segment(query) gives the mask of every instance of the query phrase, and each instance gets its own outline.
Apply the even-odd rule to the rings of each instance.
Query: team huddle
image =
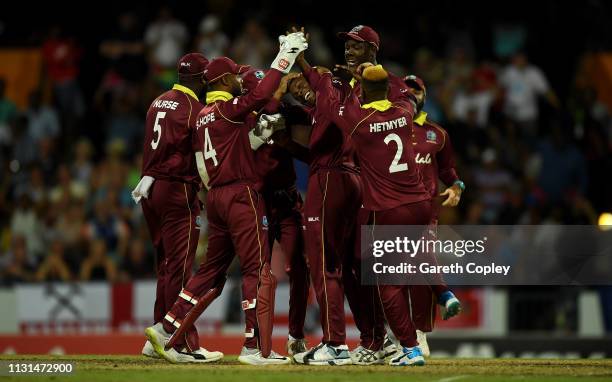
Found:
[[[215,362],[224,354],[200,347],[195,321],[222,291],[233,256],[239,257],[246,339],[238,360],[249,365],[275,365],[291,363],[291,358],[272,351],[272,340],[276,279],[270,268],[273,242],[277,240],[283,250],[290,286],[287,352],[297,364],[318,365],[424,365],[429,352],[425,333],[432,331],[438,303],[443,307],[445,320],[461,312],[461,304],[440,277],[427,280],[429,285],[362,285],[360,269],[360,226],[365,225],[424,225],[435,235],[439,205],[433,200],[441,194],[445,205],[456,206],[465,187],[457,175],[448,132],[428,120],[422,108],[427,94],[424,82],[416,76],[399,77],[385,70],[375,59],[380,43],[378,34],[370,27],[360,25],[338,36],[345,41],[345,65],[337,65],[333,70],[309,65],[303,53],[308,49],[308,37],[302,29],[279,37],[279,52],[267,71],[237,64],[225,56],[210,61],[196,52],[182,56],[177,65],[179,82],[152,103],[146,117],[142,178],[132,195],[141,205],[156,250],[158,275],[153,325],[145,330],[147,338],[142,354],[176,363]],[[319,307],[323,337],[320,344],[309,349],[303,335],[307,303],[311,282]],[[200,188],[206,191],[205,209],[208,222],[208,245],[206,257],[193,276],[191,272],[200,230]],[[346,297],[360,334],[360,346],[350,351],[346,344],[344,301]],[[297,191],[293,158],[309,164],[309,177],[305,202]],[[438,179],[448,187],[438,194]]]

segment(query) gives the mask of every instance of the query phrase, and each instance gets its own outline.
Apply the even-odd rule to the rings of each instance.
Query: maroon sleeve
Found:
[[[449,135],[445,130],[443,130],[444,144],[440,151],[436,155],[438,166],[438,175],[444,184],[448,187],[452,186],[455,181],[459,179],[455,169],[456,165],[455,162],[454,153]]]
[[[293,157],[309,165],[311,160],[310,153],[309,149],[292,140],[290,136],[286,141],[282,143],[274,143],[284,149]]]
[[[278,113],[280,108],[281,102],[275,98],[271,98],[268,102],[264,107],[262,111],[262,113],[267,114],[273,114]]]
[[[316,92],[316,112],[322,114],[347,133],[350,133],[354,124],[352,120],[354,115],[359,114],[350,111],[349,109],[354,109],[355,105],[359,105],[358,101],[354,95],[349,95],[344,103],[341,102],[339,93],[333,85],[331,73],[327,73],[320,76],[319,80],[315,86],[311,85]]]
[[[317,87],[320,80],[322,76],[318,73],[316,69],[311,67],[309,70],[303,72],[304,77],[305,77],[309,84],[313,89]]]
[[[271,69],[254,90],[243,96],[237,97],[229,101],[217,103],[218,110],[222,117],[231,122],[235,123],[242,122],[241,119],[249,113],[263,108],[269,101],[272,95],[279,85],[282,75],[279,70]]]

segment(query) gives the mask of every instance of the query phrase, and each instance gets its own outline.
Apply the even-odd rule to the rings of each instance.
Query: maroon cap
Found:
[[[242,77],[242,87],[245,94],[251,91],[256,88],[259,83],[265,76],[265,72],[259,69],[249,69]]]
[[[409,75],[404,78],[404,83],[409,86],[409,87],[414,88],[421,90],[425,93],[426,93],[426,87],[424,81],[420,78],[414,75]]]
[[[378,51],[380,46],[380,42],[378,33],[373,29],[371,27],[362,25],[358,25],[353,28],[348,32],[342,32],[338,33],[338,37],[345,40],[350,39],[362,42],[367,42],[373,45]]]
[[[195,76],[203,73],[209,63],[208,59],[203,55],[199,53],[188,53],[179,59],[177,66],[177,72],[181,75]]]
[[[237,65],[234,61],[227,57],[220,57],[214,59],[210,61],[207,67],[204,72],[204,77],[208,82],[212,82],[218,79],[227,74],[240,74],[244,73],[250,69],[250,66],[246,65]]]

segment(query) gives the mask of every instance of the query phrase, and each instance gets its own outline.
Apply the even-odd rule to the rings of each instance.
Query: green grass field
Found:
[[[75,372],[69,376],[50,376],[0,377],[0,380],[30,381],[92,381],[135,382],[139,381],[156,382],[235,381],[249,382],[288,381],[292,382],[355,381],[363,382],[368,381],[386,382],[401,381],[419,382],[424,381],[442,382],[519,381],[612,381],[612,359],[602,360],[575,360],[471,359],[441,359],[429,360],[427,366],[414,368],[382,366],[360,367],[356,366],[322,367],[290,365],[279,367],[257,367],[241,365],[237,361],[235,356],[226,357],[221,363],[200,365],[172,365],[163,361],[146,359],[138,356],[0,356],[0,361],[16,360],[21,361],[75,361]]]

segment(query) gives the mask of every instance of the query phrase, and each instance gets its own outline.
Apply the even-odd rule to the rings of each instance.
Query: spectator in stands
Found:
[[[39,153],[35,143],[28,131],[28,120],[25,115],[21,114],[14,119],[11,126],[11,136],[12,160],[16,161],[16,168],[22,170],[26,168],[39,158]]]
[[[28,130],[30,135],[36,143],[37,143],[43,139],[56,139],[60,133],[60,126],[58,114],[54,108],[48,105],[43,103],[43,94],[37,90],[30,94],[29,99],[29,105],[26,113],[29,125]]]
[[[117,278],[117,269],[115,264],[111,258],[107,255],[107,246],[105,241],[100,239],[93,239],[90,244],[88,257],[82,262],[80,273],[80,279],[83,281],[105,281],[114,282]]]
[[[86,184],[72,178],[68,165],[62,164],[58,168],[56,180],[56,185],[51,190],[49,194],[49,198],[52,203],[56,203],[66,197],[70,200],[82,200],[86,197],[88,189]]]
[[[537,183],[540,188],[545,194],[549,202],[555,203],[560,201],[570,193],[578,193],[584,195],[587,185],[587,180],[586,167],[584,157],[577,147],[570,140],[566,131],[560,126],[553,126],[551,134],[541,141],[538,145],[536,155],[540,163],[540,171],[538,172]]]
[[[66,210],[60,212],[55,223],[55,230],[58,232],[66,250],[69,259],[72,263],[73,257],[85,247],[84,243],[87,238],[85,235],[86,233],[86,225],[84,203],[83,201],[73,201]],[[75,264],[70,264],[74,266]]]
[[[86,226],[86,237],[90,240],[100,240],[104,241],[110,251],[115,253],[119,257],[124,253],[127,246],[127,242],[129,231],[127,224],[120,219],[117,214],[117,207],[112,200],[114,196],[110,191],[105,196],[100,198],[96,203],[94,207],[94,215],[89,221]]]
[[[141,137],[143,129],[142,125],[143,121],[137,113],[136,108],[138,100],[138,94],[132,91],[127,91],[117,95],[113,101],[107,122],[106,132],[107,132],[106,142],[111,143],[119,140],[127,150],[131,152],[141,149],[142,141]]]
[[[5,145],[9,145],[11,137],[11,131],[10,127],[12,122],[17,115],[17,108],[14,102],[6,98],[6,82],[4,78],[0,78],[0,146]]]
[[[177,61],[184,52],[185,46],[189,38],[188,31],[185,25],[179,20],[174,17],[170,8],[166,6],[161,8],[155,21],[147,27],[144,38],[149,54],[149,58],[150,64],[156,79],[166,87],[170,87],[175,78],[174,69]]]
[[[234,42],[232,49],[232,56],[236,62],[243,64],[250,65],[255,68],[265,68],[273,52],[274,46],[263,26],[255,19],[249,19],[246,23],[241,33]]]
[[[221,22],[218,16],[213,14],[211,14],[204,17],[199,24],[198,33],[196,37],[195,46],[196,51],[202,53],[210,60],[219,57],[227,55],[229,48],[230,41],[226,34],[221,30]]]
[[[23,195],[27,195],[33,202],[36,205],[42,204],[46,202],[48,197],[48,191],[41,168],[37,163],[29,167],[28,178],[22,181],[16,182],[14,190],[14,196],[18,199]]]
[[[498,163],[497,151],[492,148],[488,148],[482,154],[482,165],[475,168],[473,176],[476,188],[478,191],[478,200],[483,203],[484,210],[481,216],[484,222],[491,224],[495,222],[501,209],[502,209],[506,201],[506,193],[514,181],[511,174],[501,166]]]
[[[489,112],[497,96],[496,77],[494,70],[484,65],[473,72],[469,81],[469,85],[464,89],[460,89],[454,96],[451,107],[451,117],[461,122],[467,122],[470,115],[474,111],[477,126],[481,128],[485,128],[489,121]]]
[[[93,169],[92,159],[93,149],[91,142],[87,138],[82,138],[76,143],[75,147],[74,158],[71,165],[71,173],[75,180],[87,184],[89,184],[90,179]]]
[[[9,286],[15,283],[33,281],[34,260],[28,254],[26,243],[26,239],[22,236],[14,236],[12,241],[11,252],[7,255],[6,264],[3,270],[1,279],[3,285]]]
[[[55,24],[51,29],[42,47],[42,54],[45,65],[46,75],[52,86],[55,101],[59,108],[66,129],[73,134],[76,122],[85,114],[85,103],[78,80],[82,50],[78,45],[73,38],[65,36],[60,26]]]
[[[18,204],[13,213],[10,224],[12,234],[18,236],[23,237],[27,242],[28,254],[37,258],[41,256],[44,252],[43,229],[43,225],[42,220],[29,195],[25,194],[19,198]]]
[[[151,262],[152,256],[146,251],[144,242],[141,238],[136,238],[131,241],[127,255],[124,258],[122,265],[123,273],[122,278],[127,280],[132,279],[154,279],[156,275],[152,260]]]
[[[505,91],[505,97],[504,112],[506,116],[515,122],[520,125],[520,133],[527,138],[531,139],[537,135],[537,125],[539,114],[538,101],[538,97],[544,97],[553,107],[559,107],[559,102],[542,71],[537,67],[529,63],[527,57],[524,53],[520,52],[513,56],[511,63],[502,70],[500,77],[500,84]]]
[[[50,244],[48,254],[39,266],[34,279],[38,282],[47,282],[58,281],[67,282],[72,280],[72,275],[68,265],[64,259],[64,246],[60,239],[55,238]]]
[[[138,18],[136,14],[128,11],[120,14],[117,18],[116,25],[109,31],[109,35],[102,42],[99,49],[101,56],[108,61],[108,71],[105,73],[103,81],[104,86],[113,87],[123,84],[125,81],[134,83],[143,79],[146,74],[146,63],[144,58],[145,48],[140,27]]]

